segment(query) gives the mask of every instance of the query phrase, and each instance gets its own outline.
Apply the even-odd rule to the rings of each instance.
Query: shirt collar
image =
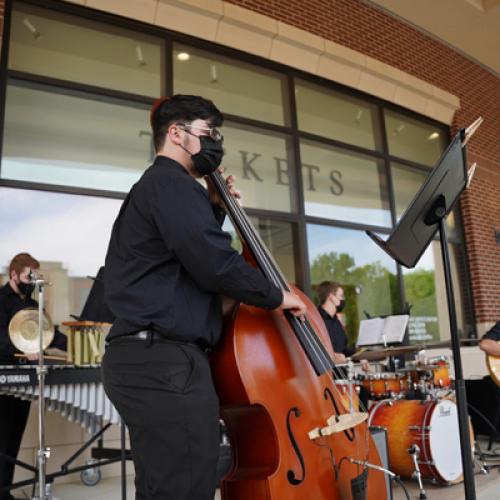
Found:
[[[332,319],[335,317],[335,313],[332,317],[321,305],[317,307],[319,308],[318,309],[320,313],[320,315],[324,318],[328,319]]]
[[[4,286],[3,288],[5,289],[7,295],[14,294],[14,295],[18,295],[12,287],[11,288],[10,282],[7,282]]]
[[[164,166],[178,170],[189,176],[190,176],[189,172],[178,162],[175,160],[169,157],[162,155],[157,155],[155,158],[153,165]]]

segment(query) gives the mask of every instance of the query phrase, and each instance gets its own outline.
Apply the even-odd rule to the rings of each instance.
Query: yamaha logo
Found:
[[[30,378],[29,374],[14,374],[12,375],[0,375],[0,385],[10,384],[23,383],[28,383],[30,382]]]

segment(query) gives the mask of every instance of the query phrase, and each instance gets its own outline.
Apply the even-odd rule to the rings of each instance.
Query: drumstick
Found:
[[[66,357],[58,356],[56,356],[44,355],[44,359],[52,360],[65,361],[66,361]],[[16,353],[13,355],[18,358],[23,358],[28,359],[26,354],[22,354]]]

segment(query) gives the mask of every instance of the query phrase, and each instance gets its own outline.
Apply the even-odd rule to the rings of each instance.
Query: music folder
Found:
[[[383,318],[379,317],[361,320],[360,323],[359,333],[356,346],[367,346],[383,344],[397,343],[401,343],[403,339],[409,319],[409,315],[392,315]]]

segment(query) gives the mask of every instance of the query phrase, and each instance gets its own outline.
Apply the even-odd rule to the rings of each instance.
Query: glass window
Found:
[[[433,166],[438,161],[448,142],[447,133],[444,128],[437,127],[392,111],[385,110],[385,123],[389,152],[391,155],[399,157],[429,166]]]
[[[82,97],[77,97],[14,85],[9,85],[7,92],[3,154],[1,169],[1,178],[41,183],[126,192],[139,177],[150,162],[152,155],[151,134],[149,124],[149,109],[109,103]]]
[[[426,343],[450,338],[449,320],[444,273],[439,241],[433,241],[427,249],[413,270],[402,267],[406,302],[410,308],[409,333],[411,343]],[[467,335],[472,328],[470,314],[464,306],[463,299],[465,288],[463,282],[464,269],[459,245],[449,244],[450,256],[455,297],[455,304],[457,316],[457,322],[460,336]]]
[[[251,217],[252,223],[257,230],[265,245],[267,247],[283,274],[289,282],[296,284],[296,266],[295,257],[297,245],[295,244],[294,229],[291,223],[271,219],[263,217]]]
[[[284,76],[270,71],[234,60],[197,50],[190,47],[177,45],[174,50],[174,93],[201,95],[212,100],[222,112],[280,125],[284,125],[288,123],[283,103]]]
[[[296,85],[295,90],[299,128],[303,131],[330,138],[369,149],[380,149],[380,143],[376,118],[376,108],[367,103],[347,95],[332,91],[323,87],[299,80]]]
[[[346,307],[345,312],[346,328],[351,344],[355,343],[359,329],[359,321],[364,318],[366,313],[372,316],[393,314],[399,312],[399,298],[396,265],[392,259],[373,243],[365,233],[360,231],[308,224],[307,229],[309,261],[313,294],[316,301],[315,290],[318,284],[326,280],[339,282],[343,286],[346,296]]]
[[[302,171],[306,214],[313,216],[380,226],[391,226],[390,208],[388,198],[386,176],[383,162],[353,153],[347,153],[335,148],[321,145],[306,141],[301,141],[301,151]]]
[[[294,231],[291,223],[269,219],[270,218],[252,216],[250,219],[254,227],[258,233],[288,282],[296,284],[296,267],[295,256],[296,248]],[[232,236],[232,245],[240,254],[242,250],[242,245],[236,231],[229,218],[227,217],[222,228]]]
[[[30,6],[17,3],[12,15],[12,22],[9,61],[9,69],[113,89],[126,92],[156,97],[162,93],[163,60],[163,42],[157,38],[149,37],[137,32],[132,32],[87,20]]]
[[[28,252],[41,262],[41,271],[52,285],[46,289],[47,310],[56,323],[71,320],[70,314],[79,315],[90,289],[92,282],[87,276],[95,276],[99,268],[103,265],[112,226],[123,201],[101,197],[81,196],[22,189],[0,188],[0,233],[2,237],[2,244],[0,248],[0,272],[3,272],[3,282],[8,281],[8,266],[12,257],[21,252]]]
[[[234,174],[237,178],[237,187],[242,193],[242,202],[245,207],[289,212],[295,204],[291,202],[291,195],[294,191],[291,164],[291,150],[290,141],[284,135],[272,132],[262,132],[246,126],[226,123],[223,128],[224,140],[224,145],[226,152],[222,165],[227,169],[227,173]]]
[[[424,172],[405,166],[396,163],[392,163],[391,168],[396,210],[396,214],[397,220],[399,220],[414,198],[427,176]],[[458,229],[456,223],[456,214],[453,209],[449,214],[446,221],[448,232],[448,236],[454,237],[458,237]]]

